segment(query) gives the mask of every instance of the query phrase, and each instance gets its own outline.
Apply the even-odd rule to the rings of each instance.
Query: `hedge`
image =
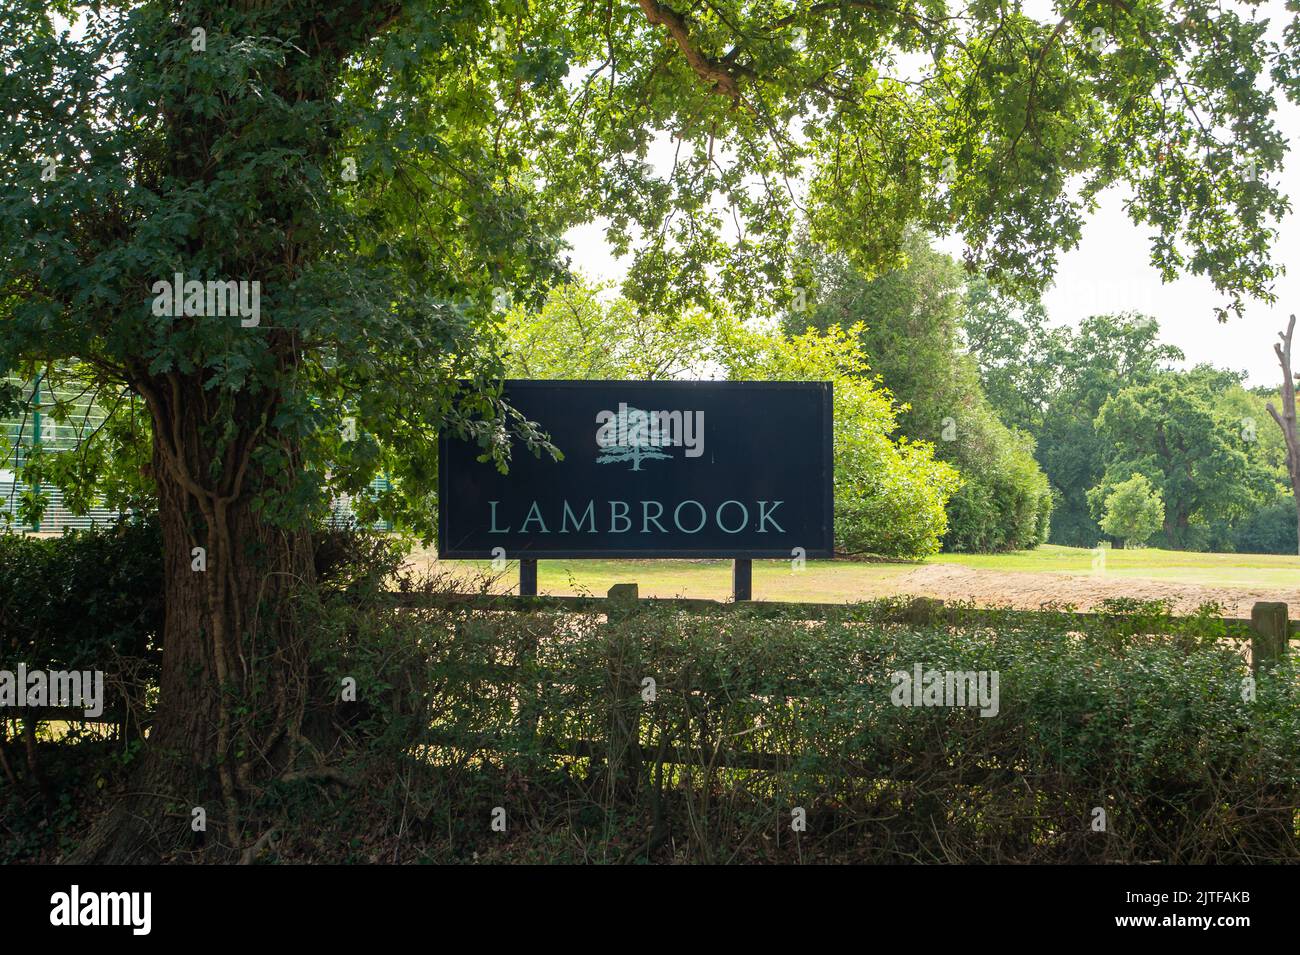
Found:
[[[637,833],[638,852],[673,851],[717,862],[738,853],[780,858],[784,850],[877,862],[1103,861],[1242,862],[1298,860],[1294,815],[1300,782],[1300,699],[1293,660],[1261,674],[1251,701],[1243,656],[1210,619],[1173,636],[1151,634],[1152,622],[1073,633],[1058,615],[975,630],[885,624],[878,605],[861,605],[825,622],[771,619],[741,611],[713,617],[650,608],[625,621],[551,612],[407,611],[355,633],[334,664],[339,674],[359,675],[364,696],[379,704],[369,713],[370,728],[449,785],[428,811],[480,852],[485,814],[505,797],[490,784],[477,802],[465,788],[472,775],[530,790],[531,831],[573,826],[572,806],[584,798]],[[969,708],[894,706],[891,674],[917,665],[940,670],[998,672],[999,714],[986,718]],[[790,824],[794,808],[804,809],[808,830],[795,840]],[[630,837],[604,833],[603,847]],[[644,699],[647,678],[654,679],[654,700]]]
[[[88,530],[67,530],[62,536],[49,538],[0,533],[0,659],[8,669],[22,662],[30,669],[79,670],[106,670],[116,661],[130,663],[131,681],[139,687],[156,683],[159,672],[164,609],[160,534],[156,522],[141,519]]]

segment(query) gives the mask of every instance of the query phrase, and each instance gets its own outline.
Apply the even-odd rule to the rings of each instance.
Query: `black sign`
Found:
[[[800,547],[806,557],[832,555],[832,384],[820,382],[700,382],[508,381],[506,400],[545,430],[565,457],[558,461],[546,454],[539,458],[516,444],[508,475],[477,459],[483,452],[477,445],[442,434],[440,442],[439,556],[444,558],[533,557],[790,557]]]

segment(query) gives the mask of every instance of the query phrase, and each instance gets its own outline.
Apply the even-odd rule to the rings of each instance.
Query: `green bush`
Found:
[[[1129,479],[1111,484],[1100,484],[1088,492],[1088,500],[1095,513],[1100,511],[1099,525],[1106,534],[1123,541],[1125,547],[1143,544],[1163,526],[1165,512],[1164,504],[1159,491],[1142,473],[1135,473]]]
[[[896,437],[898,409],[891,394],[872,378],[859,342],[861,327],[843,329],[834,325],[822,333],[813,328],[794,336],[773,335],[734,326],[719,347],[720,361],[735,380],[831,380],[833,387],[835,545],[841,551],[910,558],[924,557],[937,551],[948,524],[945,505],[962,481],[954,467],[938,459],[933,444]]]
[[[69,530],[57,538],[0,533],[0,665],[11,668],[22,662],[30,669],[106,670],[110,687],[129,676],[130,687],[141,695],[158,683],[165,609],[161,534],[155,519],[130,521],[88,530]],[[351,591],[361,587],[377,590],[376,580],[395,569],[401,544],[394,538],[370,532],[322,530],[315,535],[317,576],[325,593]]]
[[[7,668],[23,662],[30,668],[69,670],[108,669],[118,657],[143,668],[134,673],[135,682],[151,683],[157,680],[164,612],[160,531],[155,521],[139,520],[88,530],[69,530],[59,537],[44,538],[0,533],[0,652]]]
[[[869,279],[846,258],[809,245],[803,250],[809,257],[815,282],[814,306],[810,313],[798,311],[786,314],[782,327],[793,336],[811,327],[826,331],[839,327],[853,331],[874,374],[898,402],[898,433],[933,448],[935,457],[960,472],[961,486],[947,504],[947,527],[942,536],[943,550],[984,552],[1033,548],[1043,541],[1053,504],[1046,477],[1034,459],[1034,442],[1028,435],[1008,427],[985,395],[976,358],[966,352],[971,343],[962,326],[963,291],[968,278],[958,261],[933,249],[925,233],[913,229],[906,238],[907,262],[899,268]]]
[[[1300,773],[1300,680],[1294,658],[1262,672],[1250,700],[1241,649],[1209,613],[1189,622],[1172,621],[1163,607],[1130,603],[1086,620],[1069,613],[979,615],[900,600],[848,606],[818,621],[798,619],[769,604],[703,614],[633,603],[612,621],[599,612],[522,611],[430,602],[465,584],[417,580],[400,570],[401,544],[379,534],[320,534],[316,565],[322,586],[303,597],[314,649],[313,679],[330,688],[355,680],[357,699],[339,699],[312,724],[332,727],[328,777],[279,781],[259,796],[248,818],[282,833],[273,854],[282,860],[399,861],[505,861],[1224,862],[1300,861],[1295,829]],[[127,609],[93,587],[117,573],[113,560],[134,560],[141,579],[158,570],[145,528],[122,528],[54,540],[0,538],[6,656],[24,619],[29,663],[84,666],[78,647],[135,632]],[[896,706],[892,673],[925,670],[990,671],[999,677],[997,714],[986,718],[971,708]],[[81,813],[119,758],[93,749],[46,743],[50,791]],[[31,624],[59,588],[89,598],[102,615],[62,642]],[[0,825],[38,817],[34,795],[15,792],[10,808],[0,799]],[[11,848],[14,857],[45,858],[54,837],[35,836]],[[72,623],[67,605],[41,619],[56,632]],[[507,833],[492,832],[486,823],[498,806],[510,814]],[[395,610],[390,589],[429,598]],[[803,810],[806,831],[791,831],[793,810]],[[1092,830],[1098,807],[1106,811],[1106,831]],[[72,824],[57,823],[58,840],[73,839]],[[356,783],[320,793],[336,777]]]
[[[111,796],[143,744],[140,731],[149,721],[159,681],[164,617],[163,567],[159,526],[151,519],[46,538],[0,533],[0,668],[14,670],[20,662],[32,669],[104,670],[106,712],[118,724],[116,729],[76,722],[65,725],[22,722],[23,710],[0,711],[0,774],[0,829],[13,837],[0,840],[0,862],[52,862],[77,846],[88,820],[109,808]],[[304,594],[300,611],[320,613],[313,619],[317,653],[324,659],[362,630],[355,622],[381,619],[380,592],[388,586],[406,550],[400,538],[368,531],[319,529],[314,536],[318,588]]]
[[[990,413],[972,413],[964,416],[957,432],[955,447],[940,449],[959,468],[964,483],[949,503],[949,527],[942,543],[946,551],[987,552],[1030,549],[1046,541],[1053,507],[1053,500],[1047,479],[1034,458],[1032,440],[1007,428]]]

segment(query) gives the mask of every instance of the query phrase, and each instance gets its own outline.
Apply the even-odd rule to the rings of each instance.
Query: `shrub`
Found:
[[[944,550],[981,552],[1032,548],[1042,542],[1053,503],[1044,474],[1035,460],[1032,438],[1005,425],[982,389],[979,366],[963,338],[962,305],[967,276],[958,262],[932,248],[928,235],[912,229],[905,240],[906,262],[897,269],[869,278],[844,257],[809,244],[803,249],[811,267],[814,290],[812,311],[793,310],[784,317],[783,328],[793,336],[811,327],[826,331],[839,327],[853,330],[873,371],[898,402],[897,422],[901,435],[933,445],[936,457],[959,471],[962,483],[948,504],[947,527],[942,539]]]
[[[1005,427],[989,410],[976,408],[962,416],[952,449],[942,449],[958,468],[964,483],[949,502],[949,527],[943,541],[945,551],[989,552],[1030,549],[1046,540],[1053,503],[1047,479],[1034,458],[1032,439]]]
[[[162,547],[157,521],[146,518],[87,530],[69,530],[57,538],[0,533],[0,665],[11,668],[21,661],[30,669],[105,670],[107,684],[139,702],[159,678],[164,618]],[[320,530],[315,534],[317,576],[325,592],[376,591],[397,567],[404,545],[396,538],[369,531]]]
[[[840,550],[910,558],[927,556],[937,551],[948,524],[944,505],[961,484],[957,469],[936,458],[934,445],[894,437],[898,409],[889,393],[872,380],[858,339],[862,329],[832,327],[823,333],[813,329],[792,338],[734,327],[720,349],[720,361],[736,380],[830,380],[833,384],[835,520],[835,544]]]
[[[1162,527],[1165,515],[1164,503],[1158,490],[1143,474],[1137,473],[1127,480],[1111,485],[1100,485],[1089,494],[1090,503],[1104,501],[1100,526],[1106,534],[1124,541],[1126,547],[1133,544],[1143,544]]]
[[[19,662],[33,669],[105,671],[106,715],[118,722],[118,731],[74,722],[55,728],[33,720],[21,727],[20,754],[11,720],[32,715],[22,710],[0,710],[0,777],[17,785],[0,784],[0,828],[15,837],[0,843],[0,861],[53,861],[76,846],[86,819],[105,810],[115,782],[140,751],[140,728],[148,724],[160,672],[164,611],[161,540],[157,522],[144,520],[45,538],[0,533],[0,668],[14,670]],[[361,631],[384,612],[379,594],[389,585],[406,551],[402,539],[369,531],[321,529],[314,535],[318,589],[305,593],[298,612],[318,614],[313,619],[317,653],[324,661]]]
[[[106,685],[121,692],[142,691],[158,678],[164,610],[162,578],[161,537],[155,520],[133,520],[101,528],[68,531],[54,539],[0,533],[0,652],[7,668],[23,662],[30,668],[65,670],[106,670]]]

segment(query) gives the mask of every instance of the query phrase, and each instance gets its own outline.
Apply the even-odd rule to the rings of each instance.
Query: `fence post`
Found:
[[[610,626],[608,648],[606,690],[608,706],[607,717],[607,787],[612,798],[619,789],[625,794],[633,792],[640,772],[642,757],[640,743],[640,648],[634,634],[618,625],[635,615],[639,593],[637,584],[615,584],[607,593],[606,618]]]
[[[639,597],[639,589],[636,583],[628,584],[615,584],[607,591],[607,618],[611,621],[626,616],[635,611],[636,607],[635,603]]]
[[[1251,664],[1253,673],[1258,674],[1261,665],[1269,665],[1281,661],[1287,652],[1289,635],[1288,606],[1284,602],[1255,602],[1251,612]]]
[[[1261,802],[1253,828],[1263,850],[1278,855],[1277,861],[1294,858],[1295,846],[1295,793],[1284,786],[1269,786],[1261,795]],[[1269,667],[1283,660],[1288,651],[1289,633],[1288,604],[1280,602],[1255,602],[1251,612],[1251,665],[1253,674],[1258,675],[1262,667]]]

